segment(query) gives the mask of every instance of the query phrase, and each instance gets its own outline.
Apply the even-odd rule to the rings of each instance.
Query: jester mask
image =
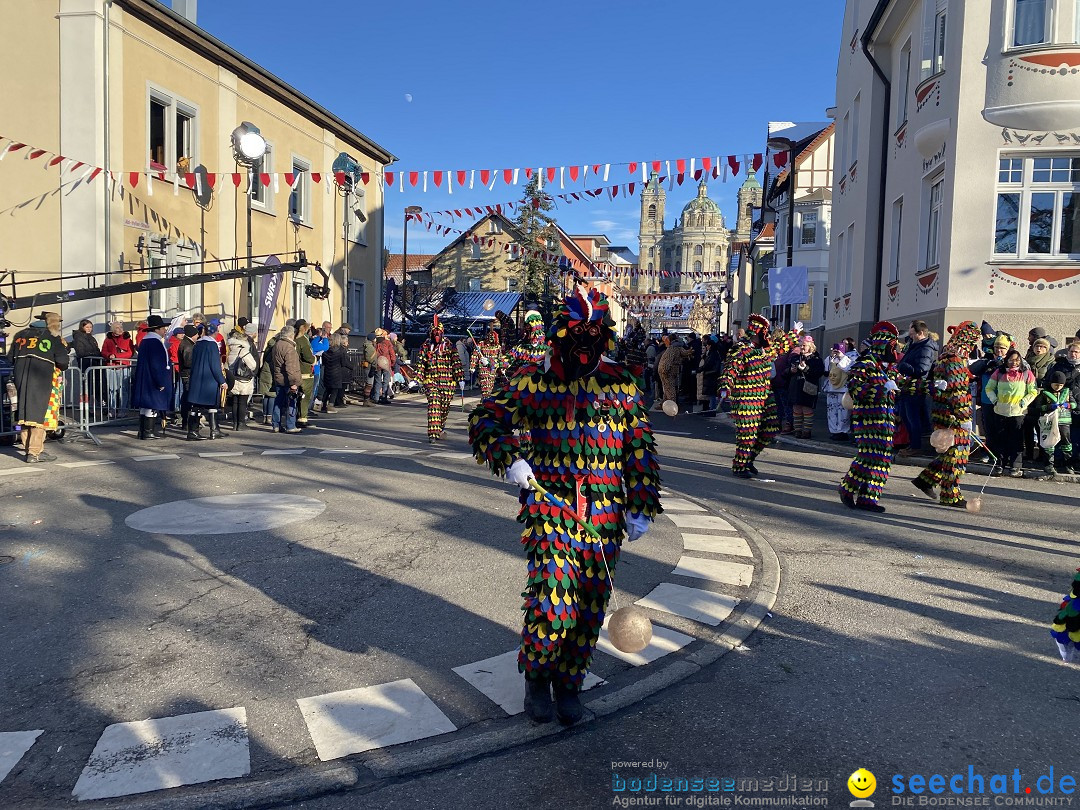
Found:
[[[552,350],[550,367],[559,378],[566,381],[582,378],[593,372],[599,364],[603,353],[613,347],[615,335],[607,299],[595,289],[588,290],[578,285],[565,300],[554,320],[549,334]]]

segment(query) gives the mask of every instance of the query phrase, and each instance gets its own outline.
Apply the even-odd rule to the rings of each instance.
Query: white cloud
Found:
[[[616,227],[617,223],[614,220],[600,219],[598,220],[593,220],[592,224],[596,228],[602,231],[611,229]]]

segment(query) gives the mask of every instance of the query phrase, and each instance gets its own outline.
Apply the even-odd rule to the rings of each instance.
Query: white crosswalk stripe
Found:
[[[735,556],[753,557],[753,553],[745,539],[734,535],[712,535],[683,533],[683,542],[684,550]]]
[[[518,649],[474,663],[453,668],[454,672],[512,716],[524,712],[524,677],[518,670]],[[591,672],[586,675],[582,690],[587,690],[607,683]]]
[[[410,678],[397,681],[297,700],[320,760],[328,761],[352,754],[456,731],[456,727]]]
[[[0,782],[2,782],[24,755],[33,745],[37,738],[42,734],[44,730],[36,730],[32,731],[12,732],[0,732]]]
[[[694,641],[693,637],[654,623],[653,628],[653,637],[648,646],[638,653],[626,653],[617,649],[611,642],[606,630],[607,620],[602,630],[597,645],[597,650],[613,656],[637,666],[646,665],[668,654],[676,651]]]
[[[742,586],[749,586],[752,580],[754,566],[746,564],[685,556],[682,556],[672,574],[703,579],[726,584]]]
[[[740,600],[730,596],[671,583],[661,583],[646,596],[636,602],[639,606],[668,613],[715,626],[727,618],[738,604]]]
[[[243,777],[251,773],[246,711],[243,707],[237,707],[141,721],[114,724],[106,727],[72,792],[80,800],[100,799],[128,795],[222,779]]]

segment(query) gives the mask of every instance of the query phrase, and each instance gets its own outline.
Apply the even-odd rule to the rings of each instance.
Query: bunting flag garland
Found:
[[[506,185],[518,186],[522,170],[526,179],[537,178],[541,187],[554,185],[557,177],[560,190],[565,188],[565,177],[572,183],[585,182],[591,174],[606,185],[610,180],[612,168],[625,168],[631,177],[635,177],[640,167],[642,183],[647,182],[648,169],[659,174],[663,168],[666,179],[681,184],[690,176],[700,180],[702,169],[696,168],[699,163],[714,178],[721,177],[719,166],[725,165],[735,177],[742,167],[752,165],[756,171],[765,162],[762,153],[643,162],[637,161],[622,163],[606,162],[557,166],[492,169],[444,169],[414,170],[386,169],[381,172],[363,172],[359,178],[365,187],[373,181],[381,182],[386,189],[393,189],[396,179],[399,192],[405,192],[406,181],[410,188],[427,192],[429,176],[435,189],[453,191],[453,180],[456,176],[458,188],[463,188],[467,183],[472,190],[477,170],[483,186],[492,191],[499,178]],[[10,154],[26,149],[25,160],[48,158],[42,162],[45,168],[60,167],[61,173],[85,167],[95,177],[103,171],[99,167],[0,135],[0,161]],[[332,176],[340,186],[345,182],[344,172],[299,172],[259,173],[260,180],[264,186],[274,186],[282,177],[290,188],[305,174],[315,183],[321,183],[324,175]],[[118,172],[132,189],[144,178],[155,178],[167,183],[166,174],[176,174],[154,164],[150,170]],[[218,177],[230,177],[235,187],[239,187],[246,172],[207,172],[208,183],[214,188]],[[183,172],[179,185],[195,191],[199,184],[193,173]],[[787,153],[773,154],[773,161],[777,168],[786,166]],[[722,177],[726,181],[726,170]]]

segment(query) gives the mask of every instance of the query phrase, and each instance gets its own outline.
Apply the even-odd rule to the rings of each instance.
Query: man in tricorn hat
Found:
[[[18,394],[17,423],[23,427],[23,441],[26,452],[25,462],[32,463],[56,460],[54,456],[43,451],[47,431],[57,429],[59,422],[59,405],[63,371],[68,367],[68,348],[61,336],[61,316],[54,312],[41,312],[29,327],[18,332],[12,341],[8,357],[14,367],[14,381]]]

